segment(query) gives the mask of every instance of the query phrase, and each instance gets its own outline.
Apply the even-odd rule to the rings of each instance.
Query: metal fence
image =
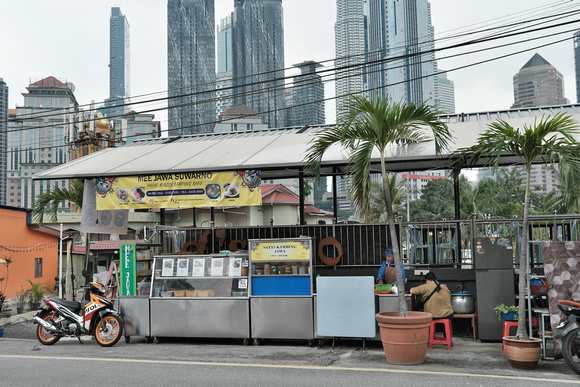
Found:
[[[330,236],[338,241],[342,249],[342,257],[337,267],[375,267],[381,265],[384,255],[384,248],[391,245],[387,224],[357,224],[348,224],[273,226],[210,228],[186,228],[166,226],[158,226],[157,230],[161,236],[162,251],[166,253],[176,253],[181,250],[191,253],[195,252],[208,254],[226,250],[246,249],[248,239],[276,239],[308,236],[313,238],[321,253],[329,257],[338,257],[339,251],[335,245],[320,243]],[[467,220],[397,223],[396,227],[405,264],[409,266],[446,266],[455,267],[472,264],[475,237],[509,238],[513,243],[514,262],[517,266],[522,232],[522,219],[472,219]],[[579,240],[579,215],[554,215],[552,216],[531,216],[528,230],[531,262],[531,266],[541,266],[543,261],[540,240]],[[317,254],[315,265],[323,265]]]

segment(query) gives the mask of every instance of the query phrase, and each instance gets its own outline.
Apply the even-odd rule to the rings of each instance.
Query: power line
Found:
[[[540,31],[550,28],[554,28],[576,22],[575,20],[570,22],[565,22],[550,26],[512,33],[507,35],[498,35],[491,37],[477,39],[434,50],[432,52],[455,48],[494,40],[519,35],[523,33],[528,33]],[[393,61],[401,59],[403,57],[396,57],[392,58],[386,58],[379,61],[371,62],[366,62],[325,70],[315,74],[319,74],[323,72],[335,71],[335,73],[344,72],[349,69],[351,69],[358,67],[362,69],[378,63]],[[254,95],[272,91],[272,89],[276,90],[276,86],[268,88],[260,89],[249,92],[249,93]],[[22,131],[30,129],[45,128],[52,126],[63,126],[63,123],[48,125],[37,126],[39,127],[19,128],[15,130]],[[163,108],[159,108],[142,111],[141,113],[148,113],[166,109],[164,106]],[[291,109],[301,105],[296,105],[281,109],[270,110],[269,112]],[[228,99],[238,97],[245,94],[238,94],[231,96],[227,96]],[[317,102],[321,102],[332,99],[340,98],[342,96],[337,96],[339,97],[327,98],[321,101],[314,101]],[[164,99],[157,99],[155,100],[143,101],[142,103],[159,101]],[[414,55],[423,55],[427,52],[419,52]],[[183,104],[176,107],[181,107],[190,105],[192,104]],[[335,74],[335,78],[324,82],[332,81],[338,79]],[[507,45],[495,46],[500,47],[510,45],[516,43],[505,44]],[[203,125],[216,123],[216,122],[203,123]],[[282,77],[283,81],[291,77]],[[213,102],[217,99],[211,99],[207,101]],[[454,55],[454,56],[465,55],[465,53]],[[46,147],[39,147],[33,149],[48,148]],[[292,76],[294,78],[300,77],[300,75]],[[143,135],[135,135],[134,137],[140,137]],[[56,147],[62,147],[68,145],[60,145]],[[185,129],[183,128],[177,128],[173,130]],[[42,117],[39,112],[39,117],[44,118],[44,115]],[[20,152],[23,150],[17,150],[16,152]],[[367,71],[366,74],[371,73]],[[198,93],[199,94],[203,94],[203,92]],[[32,148],[25,148],[29,150]],[[237,88],[235,86],[231,88]],[[201,101],[200,104],[205,101]],[[73,123],[77,123],[75,120]]]
[[[556,14],[552,14],[532,19],[514,23],[454,35],[433,40],[445,40],[468,36],[526,24],[547,19],[558,19],[575,15],[580,11],[569,11]],[[112,108],[131,106],[147,103],[158,102],[172,99],[176,99],[204,93],[214,92],[219,89],[209,89],[204,91],[176,95],[140,101],[131,102],[119,105],[112,106]],[[407,43],[401,43],[399,46],[346,56],[320,61],[318,63],[334,62],[357,57],[363,57],[389,51],[395,51],[407,47]],[[273,70],[260,73],[242,76],[225,80],[226,81],[235,81],[251,77],[256,77],[269,74],[293,69],[293,67],[285,67],[287,68]],[[179,89],[173,89],[172,92],[195,88],[214,86],[225,81],[221,80],[205,84],[201,84],[194,86],[189,86]],[[169,94],[169,91],[160,91],[136,96],[114,99],[120,101],[127,100],[152,95],[164,93]],[[262,81],[234,86],[233,88],[240,87],[247,87],[262,83]],[[286,80],[295,76],[286,76],[279,78],[275,78],[267,82]],[[79,105],[75,108],[80,108],[84,106],[91,106],[95,103],[88,103],[90,104]],[[428,37],[423,37],[424,41],[417,43],[422,45],[427,41]],[[460,43],[462,45],[481,40],[476,40]],[[101,109],[101,107],[93,109],[83,110],[86,112]],[[50,117],[43,112],[38,114],[44,117]],[[64,112],[55,112],[55,116],[60,116]],[[564,9],[571,8],[571,5],[561,7]],[[547,28],[554,28],[560,25],[555,25]],[[111,117],[113,118],[120,117],[121,115]],[[47,110],[54,110],[51,107]],[[540,9],[543,7],[536,7]]]

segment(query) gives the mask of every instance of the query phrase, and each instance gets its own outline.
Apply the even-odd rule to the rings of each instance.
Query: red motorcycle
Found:
[[[37,339],[44,345],[52,345],[59,341],[61,337],[69,336],[79,338],[84,335],[92,335],[100,346],[107,347],[115,345],[123,335],[123,322],[120,316],[113,308],[113,302],[106,296],[106,287],[98,282],[92,282],[85,288],[89,291],[90,301],[86,302],[71,301],[55,298],[44,297],[45,306],[34,318],[34,323],[38,325],[36,332]]]
[[[571,329],[563,338],[562,343],[562,351],[564,360],[574,372],[580,375],[580,328]],[[566,301],[560,301],[560,305],[558,307],[567,317],[559,324],[553,336],[559,336],[571,325],[577,323],[580,318],[580,303],[578,302],[565,300]]]

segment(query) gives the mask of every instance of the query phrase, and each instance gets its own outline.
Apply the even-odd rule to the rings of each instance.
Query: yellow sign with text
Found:
[[[311,241],[286,241],[280,240],[278,241],[269,241],[265,242],[255,241],[250,241],[250,249],[251,259],[254,261],[286,261],[290,260],[294,261],[299,260],[309,261],[310,257]]]
[[[245,206],[262,204],[261,185],[261,172],[257,170],[248,170],[244,171],[197,172],[162,174],[109,178],[99,178],[95,179],[97,210],[125,209],[203,207]]]

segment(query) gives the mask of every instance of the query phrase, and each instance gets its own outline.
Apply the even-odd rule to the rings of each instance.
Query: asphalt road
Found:
[[[6,326],[5,337],[0,338],[0,384],[14,386],[83,384],[89,386],[106,385],[133,386],[161,386],[182,384],[194,386],[328,386],[359,386],[382,385],[421,386],[527,386],[531,383],[551,386],[580,385],[580,376],[574,374],[562,361],[542,361],[534,371],[522,371],[513,369],[501,351],[501,343],[476,343],[455,338],[453,351],[448,351],[443,345],[428,351],[425,362],[418,366],[395,366],[386,362],[380,342],[369,342],[365,352],[360,340],[343,341],[333,352],[327,340],[322,348],[309,347],[305,341],[267,341],[261,346],[243,346],[241,340],[162,338],[159,344],[146,343],[144,337],[132,337],[129,344],[122,340],[112,348],[102,348],[89,337],[82,338],[83,344],[73,338],[66,338],[51,346],[43,346],[35,339],[32,321]]]

